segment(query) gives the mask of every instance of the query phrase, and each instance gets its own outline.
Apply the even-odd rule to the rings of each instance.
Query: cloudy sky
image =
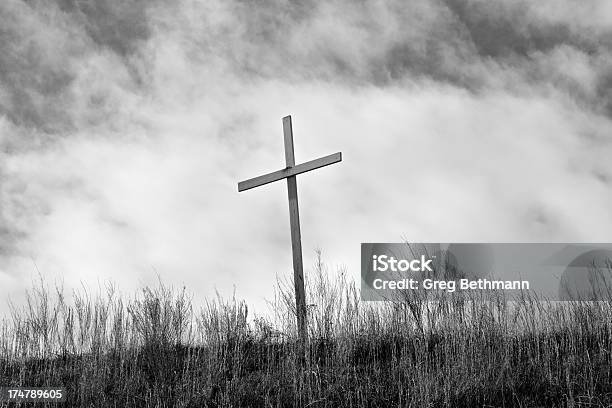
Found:
[[[360,242],[455,241],[611,242],[612,234],[612,2],[606,0],[486,0],[348,1],[130,0],[4,0],[0,4],[0,299],[18,299],[38,272],[50,280],[62,279],[67,288],[112,280],[126,293],[156,280],[157,273],[165,282],[187,286],[199,300],[218,292],[229,296],[235,286],[237,295],[258,306],[270,296],[275,275],[292,275],[286,184],[281,182],[238,194],[236,182],[284,167],[281,117],[292,114],[297,162],[342,150],[344,162],[298,177],[305,269],[310,271],[316,248],[321,248],[332,270],[345,265],[351,275],[358,276]]]

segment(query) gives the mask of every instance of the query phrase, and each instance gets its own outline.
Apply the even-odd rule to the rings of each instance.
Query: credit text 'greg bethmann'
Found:
[[[473,280],[463,278],[455,280],[441,280],[429,278],[420,280],[413,278],[403,278],[390,280],[379,278],[373,279],[373,288],[377,290],[416,290],[420,289],[431,290],[441,290],[454,293],[457,289],[462,290],[529,290],[529,281],[523,280],[491,280],[482,278]],[[385,255],[373,255],[372,268],[373,272],[435,272],[432,268],[433,259],[428,259],[423,255],[418,259],[407,260],[405,259],[395,259],[394,257]]]

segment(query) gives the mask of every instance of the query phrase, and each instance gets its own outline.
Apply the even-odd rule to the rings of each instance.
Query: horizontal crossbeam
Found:
[[[307,172],[319,168],[339,162],[342,160],[342,156],[341,152],[333,154],[310,161],[294,166],[243,181],[238,183],[238,190],[239,192],[270,183],[292,176]]]

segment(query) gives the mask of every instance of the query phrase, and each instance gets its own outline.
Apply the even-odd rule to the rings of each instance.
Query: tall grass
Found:
[[[65,386],[69,392],[67,406],[208,407],[278,407],[471,406],[538,407],[542,406],[603,407],[612,405],[612,309],[608,302],[548,302],[526,296],[512,304],[501,295],[488,301],[448,293],[433,300],[406,297],[402,302],[361,302],[357,287],[344,273],[330,274],[320,256],[307,279],[309,340],[305,362],[298,354],[293,295],[290,282],[279,278],[269,317],[249,316],[247,304],[235,298],[215,298],[196,309],[186,288],[173,288],[160,281],[155,287],[147,287],[131,297],[122,296],[112,284],[93,293],[82,287],[67,299],[60,287],[49,288],[42,280],[28,292],[26,305],[12,308],[11,316],[0,324],[0,384],[18,386]]]

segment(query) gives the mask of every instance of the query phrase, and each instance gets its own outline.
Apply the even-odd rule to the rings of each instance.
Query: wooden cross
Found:
[[[333,154],[300,164],[295,165],[294,149],[291,116],[285,116],[283,120],[283,126],[286,168],[238,183],[238,191],[240,192],[286,178],[288,191],[290,223],[293,258],[294,280],[298,333],[303,344],[307,339],[306,321],[306,309],[301,240],[296,175],[336,163],[342,160],[341,152]]]

